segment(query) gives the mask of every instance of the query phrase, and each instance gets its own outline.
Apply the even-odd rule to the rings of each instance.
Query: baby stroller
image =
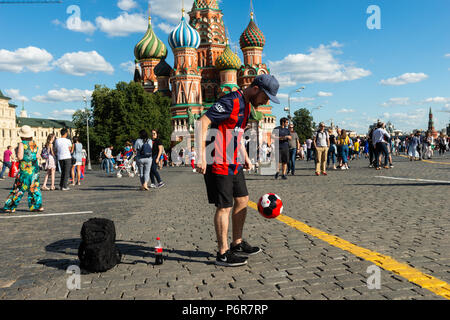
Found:
[[[136,174],[136,165],[134,159],[136,155],[133,151],[122,154],[116,159],[117,163],[116,169],[117,171],[117,178],[121,178],[122,177],[126,174],[130,177],[134,177]]]

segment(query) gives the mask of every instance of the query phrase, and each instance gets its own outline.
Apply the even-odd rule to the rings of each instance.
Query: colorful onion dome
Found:
[[[152,28],[151,24],[151,20],[149,17],[149,22],[147,31],[145,35],[139,43],[135,47],[134,53],[137,60],[150,59],[164,59],[167,55],[167,49],[163,42],[157,37]]]
[[[164,76],[169,77],[171,74],[172,69],[169,64],[164,60],[166,59],[162,59],[155,67],[154,72],[157,77],[162,77]]]
[[[220,70],[231,69],[236,69],[236,70],[240,68],[242,64],[240,58],[234,53],[233,52],[228,44],[227,44],[226,48],[222,54],[216,59],[216,68]]]
[[[197,9],[207,9],[207,8],[219,10],[218,0],[195,0],[193,4],[193,11]]]
[[[174,50],[178,48],[182,48],[187,47],[196,49],[199,47],[201,39],[199,34],[196,29],[190,26],[186,21],[185,17],[183,16],[179,25],[170,33],[169,38],[169,43],[172,49]]]
[[[257,26],[253,19],[253,12],[251,18],[251,19],[249,24],[242,34],[240,38],[240,45],[241,49],[249,47],[264,47],[265,43],[265,36]]]

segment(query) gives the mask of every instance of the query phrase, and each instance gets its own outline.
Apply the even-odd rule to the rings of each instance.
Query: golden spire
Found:
[[[184,0],[182,0],[182,17],[184,17],[185,11],[184,4]]]

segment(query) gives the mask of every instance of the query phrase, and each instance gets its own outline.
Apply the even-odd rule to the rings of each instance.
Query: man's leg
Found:
[[[245,222],[249,198],[249,196],[234,198],[234,204],[232,214],[232,240],[233,238],[232,244],[233,246],[238,244],[242,242],[243,227]]]
[[[326,159],[327,161],[328,148],[324,147],[321,153],[321,158],[320,160],[321,164],[321,169],[322,173],[326,173]]]
[[[228,208],[217,208],[216,213],[214,218],[214,222],[216,233],[218,244],[218,250],[221,255],[225,253],[228,249],[228,238],[229,216],[232,208],[230,207]]]
[[[60,180],[60,184],[59,185],[61,190],[64,186],[65,172],[64,162],[66,160],[60,160],[58,161],[61,172]]]

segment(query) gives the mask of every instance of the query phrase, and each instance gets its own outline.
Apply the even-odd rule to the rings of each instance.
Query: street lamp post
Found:
[[[300,92],[304,89],[306,88],[304,87],[300,87],[302,88],[299,88],[288,93],[288,106],[287,111],[285,107],[285,109],[288,113],[289,125],[291,122],[291,113],[290,98],[291,94],[296,92]]]
[[[87,158],[88,166],[88,170],[92,170],[90,159],[90,152],[89,135],[89,111],[87,107],[87,99],[84,95],[83,98],[83,99],[85,103],[86,111],[86,118],[87,136],[87,145],[88,151],[87,155],[88,159]]]

